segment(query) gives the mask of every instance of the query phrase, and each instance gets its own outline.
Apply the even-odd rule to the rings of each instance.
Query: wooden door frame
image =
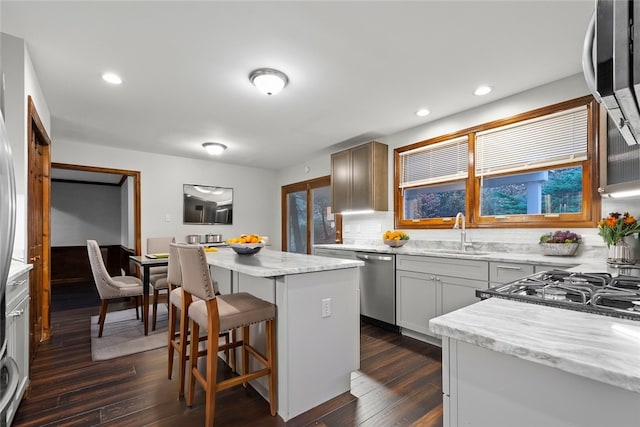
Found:
[[[141,241],[141,185],[140,181],[141,175],[140,171],[110,168],[83,165],[79,165],[62,163],[52,163],[51,168],[64,169],[88,172],[115,174],[129,177],[133,177],[134,181],[133,189],[134,191],[133,199],[134,209],[134,248],[136,255],[141,255],[142,250]]]
[[[281,245],[282,251],[288,251],[288,233],[287,210],[287,194],[300,191],[306,191],[308,203],[311,199],[311,192],[313,189],[330,186],[331,182],[331,175],[320,177],[287,185],[281,187]],[[308,225],[313,223],[312,219],[313,213],[310,205],[307,211],[307,228],[306,232],[307,254],[311,253],[312,246],[311,237],[311,227]],[[334,212],[336,225],[336,243],[341,243],[342,239],[341,235],[342,231],[342,216]]]
[[[29,195],[27,190],[28,197],[42,197],[42,212],[32,212],[29,207],[29,202],[27,202],[27,224],[31,223],[29,219],[32,215],[40,215],[42,219],[42,230],[37,230],[27,227],[27,251],[31,248],[37,240],[37,233],[42,233],[42,271],[33,271],[34,275],[39,273],[42,277],[42,323],[40,332],[35,330],[32,338],[35,343],[49,339],[51,330],[50,313],[50,186],[50,161],[51,141],[38,114],[32,97],[28,95],[27,106],[27,131],[28,161],[28,171],[35,167],[33,148],[31,141],[36,140],[43,146],[43,158],[41,169],[43,179],[42,188],[42,194],[36,195]],[[28,181],[27,188],[32,188],[32,173],[28,172],[27,177]],[[30,356],[34,355],[36,349],[30,344]]]

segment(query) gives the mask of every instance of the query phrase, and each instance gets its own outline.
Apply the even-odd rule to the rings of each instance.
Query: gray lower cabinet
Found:
[[[430,319],[479,301],[475,294],[476,289],[486,289],[488,285],[488,262],[477,260],[463,260],[455,258],[446,258],[422,256],[398,255],[396,259],[396,283],[397,303],[396,307],[397,323],[405,334],[409,335],[413,332],[432,337],[439,338],[430,331],[429,326]]]
[[[6,299],[6,325],[7,355],[13,359],[17,364],[19,377],[17,390],[13,401],[9,407],[7,413],[7,426],[11,424],[28,384],[29,376],[29,296],[28,273],[24,273],[7,284]]]
[[[537,427],[544,426],[565,427],[640,426],[640,394],[528,360],[501,353],[447,337],[442,338],[443,405],[443,427],[515,427]]]

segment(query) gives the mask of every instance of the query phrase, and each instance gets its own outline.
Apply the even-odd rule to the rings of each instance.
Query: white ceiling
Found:
[[[261,1],[105,1],[2,1],[1,31],[25,39],[52,117],[51,140],[63,140],[205,159],[210,158],[200,144],[210,140],[227,144],[228,150],[217,161],[277,169],[306,161],[322,152],[391,134],[581,72],[581,51],[586,27],[594,7],[594,0],[544,1]],[[268,98],[249,83],[248,73],[258,67],[278,68],[289,76],[290,83],[281,93]],[[103,82],[99,76],[107,70],[118,72],[125,82],[116,88]],[[496,89],[484,98],[471,95],[478,84],[489,84]],[[413,114],[418,108],[430,108],[432,114],[421,119]]]

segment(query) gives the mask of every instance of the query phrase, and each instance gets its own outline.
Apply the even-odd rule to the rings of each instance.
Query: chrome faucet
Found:
[[[458,212],[455,218],[455,222],[453,228],[454,229],[461,229],[460,236],[460,250],[465,252],[467,244],[466,239],[466,223],[464,214],[462,212]],[[462,224],[461,228],[459,227],[460,221],[461,219]]]

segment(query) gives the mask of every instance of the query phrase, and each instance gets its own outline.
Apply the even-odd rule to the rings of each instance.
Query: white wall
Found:
[[[5,75],[5,122],[8,136],[12,151],[16,181],[17,202],[16,211],[16,234],[13,253],[15,258],[26,259],[27,255],[27,234],[26,230],[27,218],[27,193],[28,171],[27,164],[28,158],[26,129],[27,125],[27,98],[31,95],[43,125],[50,137],[50,114],[31,61],[26,45],[24,40],[2,33],[2,57],[3,71]]]
[[[404,146],[495,120],[507,117],[589,94],[582,74],[577,74],[491,103],[378,139],[389,146],[389,206],[393,208],[394,164],[393,149]],[[343,219],[343,237],[346,243],[381,239],[381,231],[394,228],[393,212],[378,212],[368,215],[346,216]],[[552,229],[474,229],[468,230],[467,237],[473,241],[485,242],[490,241],[503,242],[536,243],[540,235]],[[278,172],[278,182],[279,186],[330,174],[330,158],[328,152],[299,165],[293,165]],[[458,240],[460,235],[457,231],[440,229],[434,230],[425,229],[415,230],[407,230],[412,239],[423,240]],[[640,218],[640,202],[636,200],[613,201],[609,199],[603,199],[602,208],[603,216],[612,211],[628,211]],[[584,235],[586,244],[597,246],[604,245],[595,228],[574,230]],[[305,173],[304,165],[311,165],[310,173]]]
[[[114,186],[60,182],[52,182],[51,189],[51,247],[68,246],[84,246],[89,238],[95,240],[101,245],[120,245],[121,219],[121,210],[120,187]]]
[[[145,249],[146,238],[156,236],[175,236],[178,241],[184,241],[186,235],[193,234],[220,233],[225,239],[244,233],[254,233],[270,236],[275,235],[274,225],[279,214],[279,194],[276,190],[276,172],[264,169],[231,165],[213,161],[183,158],[108,147],[83,143],[60,140],[54,138],[52,149],[52,162],[56,162],[101,167],[141,171],[141,213],[143,253]],[[184,183],[229,187],[234,189],[233,225],[183,225],[182,220],[182,207],[183,187]],[[275,249],[279,249],[279,239],[270,239]],[[165,221],[166,214],[170,217],[170,221]]]

